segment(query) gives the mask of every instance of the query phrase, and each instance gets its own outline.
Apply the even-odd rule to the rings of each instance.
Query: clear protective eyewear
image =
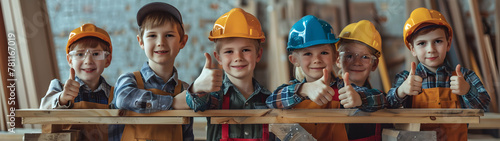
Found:
[[[79,50],[76,50],[69,52],[69,55],[73,58],[71,59],[78,60],[85,60],[86,56],[90,54],[94,61],[95,60],[104,60],[110,53],[108,51],[98,50],[85,50],[87,51]]]
[[[343,61],[352,62],[356,61],[354,60],[356,59],[360,60],[363,64],[369,64],[374,63],[372,62],[378,58],[373,55],[369,54],[367,54],[361,55],[357,53],[345,52],[339,52],[340,59]]]

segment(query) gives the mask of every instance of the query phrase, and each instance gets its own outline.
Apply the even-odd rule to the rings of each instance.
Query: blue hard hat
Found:
[[[338,42],[339,40],[333,32],[332,26],[325,21],[321,20],[314,16],[310,15],[306,15],[293,25],[289,32],[289,36],[287,46],[287,51],[291,51],[316,45],[325,44],[332,44]]]

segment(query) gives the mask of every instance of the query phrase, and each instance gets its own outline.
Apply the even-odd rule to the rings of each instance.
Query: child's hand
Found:
[[[313,82],[308,83],[304,83],[299,90],[299,94],[302,96],[307,96],[311,100],[316,103],[316,104],[321,105],[325,104],[332,100],[332,96],[336,93],[335,92],[330,86],[330,81],[331,79],[327,70],[323,68],[323,77]]]
[[[362,102],[362,101],[359,94],[357,93],[351,85],[349,79],[349,74],[350,73],[346,72],[343,77],[344,83],[344,87],[339,90],[339,98],[340,102],[344,107],[345,108],[351,108],[359,106],[361,106]]]
[[[190,92],[196,93],[207,92],[212,92],[219,91],[222,84],[223,79],[222,70],[218,69],[213,69],[211,56],[207,53],[205,53],[206,60],[205,65],[199,77],[194,81],[193,85],[190,90]]]
[[[397,93],[400,99],[406,96],[407,95],[419,95],[417,94],[421,93],[422,85],[422,79],[420,76],[416,75],[415,76],[416,66],[415,62],[412,62],[411,64],[411,68],[410,73],[406,80],[403,83],[397,90]]]
[[[461,71],[460,70],[461,66],[459,63],[456,67],[456,72],[457,76],[453,76],[449,79],[451,80],[450,85],[450,89],[451,89],[453,94],[462,95],[463,95],[467,94],[470,88],[470,87],[469,83],[465,80]]]
[[[74,100],[74,98],[78,96],[80,85],[81,84],[76,81],[75,80],[75,70],[72,68],[70,68],[70,74],[69,78],[64,85],[63,91],[59,98],[59,101],[60,105],[67,105],[69,101]]]

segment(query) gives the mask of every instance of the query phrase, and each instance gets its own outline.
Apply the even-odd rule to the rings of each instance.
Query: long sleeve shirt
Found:
[[[461,108],[482,109],[485,111],[488,111],[488,106],[490,102],[490,98],[488,94],[480,80],[476,74],[472,71],[468,69],[462,67],[460,71],[461,71],[463,75],[465,80],[469,83],[470,87],[469,91],[464,95],[458,96],[461,104]],[[420,63],[416,67],[415,75],[422,77],[422,89],[441,87],[446,88],[450,88],[450,78],[455,70],[446,64],[440,67],[434,72],[433,72]],[[409,71],[404,71],[396,75],[395,83],[388,93],[387,99],[389,103],[391,108],[398,108],[402,107],[407,108],[412,108],[412,96],[408,96],[408,95],[403,98],[399,98],[396,92],[398,88],[402,85],[409,75]]]
[[[298,89],[306,82],[305,80],[301,82],[297,80],[293,80],[288,84],[284,84],[280,86],[267,98],[266,103],[270,108],[290,109],[304,100],[309,99],[308,97],[303,97],[298,94]],[[363,111],[371,112],[376,111],[383,108],[387,105],[385,97],[385,93],[381,91],[376,89],[372,89],[368,82],[363,86],[365,87],[360,87],[354,84],[350,84],[354,89],[360,96],[362,101],[362,105],[357,107],[358,108]],[[344,83],[343,79],[338,78],[334,78],[333,82],[330,83],[330,86],[336,85],[338,89],[344,88]]]
[[[247,100],[242,94],[232,83],[227,77],[228,76],[224,75],[223,84],[220,91],[208,93],[190,93],[188,90],[186,99],[189,107],[195,111],[203,111],[211,109],[222,109],[224,95],[230,95],[230,109],[266,109],[268,108],[265,103],[265,99],[272,93],[266,89],[261,85],[254,79],[252,80],[252,84],[254,88],[254,91]],[[229,124],[229,138],[244,138],[251,139],[262,138],[262,124]],[[222,126],[219,124],[210,124],[210,118],[207,118],[208,122],[207,140],[220,140],[222,132]]]
[[[102,76],[99,79],[99,85],[95,90],[91,90],[89,86],[85,84],[82,80],[75,76],[75,81],[79,82],[80,84],[79,92],[77,97],[75,97],[74,102],[86,101],[87,102],[92,102],[100,104],[108,104],[108,98],[111,91],[111,87],[105,80]],[[70,102],[66,105],[60,105],[59,100],[60,96],[62,93],[64,85],[57,79],[53,79],[50,84],[47,92],[45,96],[41,100],[40,109],[67,109],[72,108],[72,103]]]

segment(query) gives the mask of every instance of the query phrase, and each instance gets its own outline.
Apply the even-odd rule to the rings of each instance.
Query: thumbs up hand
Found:
[[[207,53],[205,53],[206,60],[205,65],[199,77],[194,81],[193,85],[189,91],[195,93],[207,92],[206,93],[212,92],[219,91],[221,86],[222,86],[223,76],[223,71],[219,69],[213,69],[215,68],[213,65],[211,56]]]
[[[470,87],[469,83],[465,80],[461,71],[460,70],[461,66],[459,63],[456,67],[456,72],[457,76],[452,76],[450,79],[450,89],[451,89],[453,94],[462,95],[463,95],[467,94],[470,88]]]
[[[350,82],[349,78],[349,74],[347,71],[343,76],[344,83],[344,87],[339,90],[339,98],[340,102],[344,107],[345,108],[353,108],[359,106],[361,106],[362,102],[359,93],[357,93],[351,85]]]
[[[324,69],[323,70],[323,76],[319,79],[313,82],[304,83],[299,89],[298,91],[299,95],[306,97],[307,95],[307,97],[318,105],[328,104],[327,103],[332,100],[332,96],[336,93],[335,92],[330,86],[330,83],[331,79],[328,70]]]
[[[67,105],[69,101],[73,100],[78,96],[80,85],[81,84],[76,81],[75,80],[75,70],[72,68],[70,68],[70,74],[69,78],[64,85],[63,91],[61,95],[59,97],[59,104],[62,105]]]
[[[403,83],[397,90],[397,93],[400,98],[404,98],[407,95],[417,95],[421,93],[422,87],[422,80],[423,80],[420,76],[416,75],[415,76],[416,66],[415,62],[412,62],[411,64],[411,68],[410,73],[406,80]]]

